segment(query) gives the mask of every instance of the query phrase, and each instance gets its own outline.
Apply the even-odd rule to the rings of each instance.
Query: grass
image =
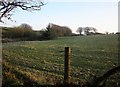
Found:
[[[29,41],[9,43],[4,43],[3,46],[3,60],[5,60],[12,66],[16,69],[16,68],[20,68],[19,70],[27,73],[28,74],[32,73],[31,74],[29,77],[34,77],[38,83],[43,84],[54,84],[56,79],[58,81],[63,81],[64,67],[64,48],[66,47],[70,47],[71,51],[70,59],[71,69],[71,81],[75,82],[80,81],[80,80],[84,82],[87,78],[87,80],[91,78],[91,77],[95,75],[99,76],[103,74],[108,70],[118,65],[118,36],[116,35],[99,35],[97,36],[90,36],[70,37],[62,37],[54,40],[44,41]],[[114,78],[109,81],[116,86],[119,82],[119,80]],[[115,83],[114,84],[114,79],[117,82]]]

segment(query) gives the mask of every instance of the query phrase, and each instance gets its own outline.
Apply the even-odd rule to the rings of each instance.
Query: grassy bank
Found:
[[[16,68],[20,68],[21,72],[32,74],[28,77],[34,78],[36,82],[38,82],[40,84],[53,84],[57,83],[54,81],[63,81],[64,65],[64,47],[70,47],[71,49],[70,61],[71,67],[71,72],[70,70],[71,76],[71,81],[77,84],[79,80],[80,81],[85,82],[86,80],[90,80],[95,75],[99,76],[103,74],[108,70],[118,65],[118,36],[116,35],[102,35],[98,36],[91,36],[63,37],[59,38],[55,40],[43,41],[27,41],[8,43],[4,43],[3,46],[3,59],[9,63],[12,67]],[[110,84],[115,86],[118,85],[120,76],[120,74],[116,74],[118,75],[112,76],[109,80]],[[118,77],[119,75],[119,78],[116,78],[116,76]]]

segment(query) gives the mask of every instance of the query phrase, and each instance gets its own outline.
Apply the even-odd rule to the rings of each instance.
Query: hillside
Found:
[[[72,82],[76,84],[83,84],[87,81],[91,81],[92,77],[94,76],[98,76],[102,75],[107,71],[112,68],[116,66],[118,66],[118,36],[116,35],[97,35],[95,36],[86,36],[68,37],[64,37],[58,38],[54,40],[42,41],[23,41],[19,42],[3,43],[3,51],[2,49],[3,55],[3,76],[4,76],[3,80],[3,84],[8,83],[9,86],[10,84],[15,85],[53,85],[57,83],[61,83],[63,82],[64,64],[64,48],[66,47],[70,47],[71,49],[70,61],[71,67],[70,66],[71,82]],[[107,82],[109,86],[110,87],[116,87],[120,86],[120,81],[119,83],[120,75],[120,74],[116,74],[113,76],[111,76]]]

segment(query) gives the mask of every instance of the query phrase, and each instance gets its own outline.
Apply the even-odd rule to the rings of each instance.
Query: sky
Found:
[[[38,30],[45,29],[49,23],[51,23],[63,26],[67,26],[75,33],[78,27],[93,27],[97,29],[99,33],[100,32],[103,32],[101,33],[108,32],[117,32],[118,30],[118,0],[81,0],[47,0],[45,1],[46,5],[42,6],[40,11],[36,11],[32,12],[23,11],[20,9],[16,9],[14,12],[14,16],[13,14],[12,19],[16,21],[17,22],[12,22],[8,20],[4,20],[5,22],[5,24],[0,23],[0,26],[8,26],[12,27],[14,26],[18,26],[23,23],[26,23],[32,26],[34,30]]]

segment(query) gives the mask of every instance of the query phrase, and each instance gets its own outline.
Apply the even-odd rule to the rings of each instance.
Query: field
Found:
[[[42,41],[23,41],[19,42],[3,43],[3,71],[3,76],[4,74],[5,78],[4,84],[6,80],[13,84],[22,85],[20,84],[25,84],[25,80],[36,82],[41,85],[52,85],[56,83],[57,82],[63,82],[64,68],[64,48],[66,47],[70,47],[71,51],[70,56],[70,67],[71,81],[77,84],[80,82],[83,83],[87,81],[91,81],[92,77],[95,76],[100,76],[110,69],[118,65],[118,36],[116,35],[98,35],[94,36],[85,36],[65,37],[61,37],[54,40]],[[120,87],[117,85],[120,85],[119,78],[120,80],[120,74],[114,74],[116,75],[110,77],[108,82],[111,87]],[[7,79],[8,76],[11,79]]]

